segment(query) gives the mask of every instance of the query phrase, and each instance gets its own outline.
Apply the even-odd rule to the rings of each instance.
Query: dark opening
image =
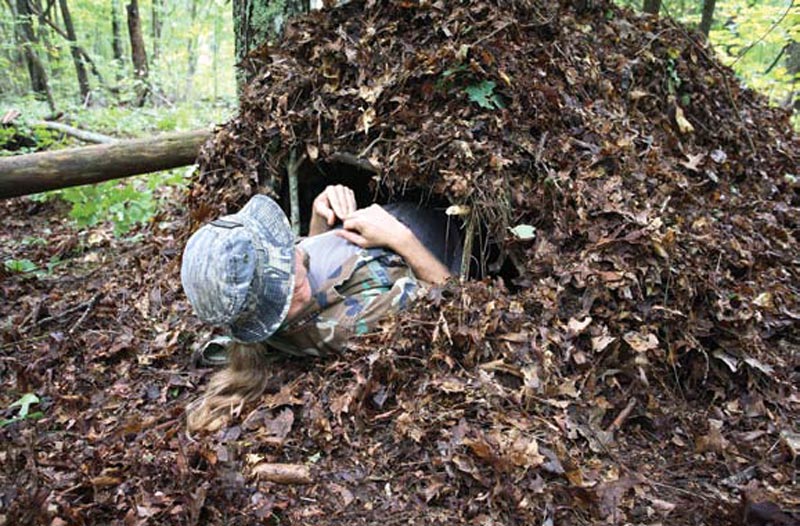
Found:
[[[348,158],[343,160],[330,162],[312,162],[307,160],[300,165],[297,171],[298,187],[298,199],[300,214],[300,234],[304,236],[308,234],[313,200],[329,185],[341,184],[350,187],[355,193],[358,206],[365,207],[374,203],[385,204],[397,201],[406,201],[428,209],[443,213],[451,204],[446,198],[432,193],[429,189],[409,187],[400,195],[391,195],[379,186],[377,174],[361,161],[354,158]],[[501,277],[506,285],[512,291],[519,287],[518,279],[519,273],[515,265],[492,235],[491,225],[481,224],[475,227],[471,256],[469,279],[480,279],[487,276]],[[287,217],[291,217],[289,177],[284,177],[282,186],[279,190],[280,203]],[[463,243],[466,230],[459,217],[453,216],[450,222],[453,235],[460,235]],[[448,236],[451,231],[448,225]]]

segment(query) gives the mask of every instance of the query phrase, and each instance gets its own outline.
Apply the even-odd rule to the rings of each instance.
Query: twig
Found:
[[[381,132],[377,138],[376,138],[360,152],[357,156],[359,158],[364,158],[374,146],[382,140],[383,140],[383,133]]]
[[[102,293],[97,293],[88,303],[85,310],[78,320],[74,323],[67,333],[68,335],[72,335],[81,324],[85,321],[91,311],[99,301],[102,296]]]
[[[472,43],[470,47],[476,46],[482,42],[490,39],[500,32],[508,28],[512,24],[509,22],[507,22],[502,25],[487,35],[483,37]]]
[[[637,398],[631,398],[626,406],[619,414],[615,419],[608,427],[605,432],[610,434],[614,432],[621,427],[632,411],[635,406],[637,402]]]
[[[763,41],[783,20],[787,17],[795,3],[795,0],[792,1],[780,18],[758,39],[746,47],[740,52],[738,56],[733,62],[730,66],[731,68],[736,64],[755,46]]]
[[[69,315],[90,305],[94,299],[94,297],[90,300],[68,308],[61,313],[44,318],[36,322],[33,326],[40,326],[50,322],[59,320]]]
[[[763,73],[763,75],[768,75],[776,66],[787,50],[790,46],[790,44],[785,44],[777,55],[773,61],[769,66]]]
[[[298,236],[300,232],[300,217],[299,202],[298,173],[299,167],[306,158],[304,153],[298,161],[296,151],[294,148],[290,151],[289,159],[287,163],[287,174],[289,181],[291,223],[294,235]]]
[[[469,279],[471,260],[476,218],[474,213],[471,213],[467,222],[467,226],[465,235],[460,272],[460,279],[462,282]]]

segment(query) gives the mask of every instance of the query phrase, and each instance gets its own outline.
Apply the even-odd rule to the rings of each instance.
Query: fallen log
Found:
[[[0,158],[0,198],[8,198],[74,186],[82,185],[174,168],[194,163],[201,146],[212,134],[208,129],[166,134],[146,139],[138,139],[71,149]]]
[[[35,121],[31,123],[35,126],[39,126],[58,131],[86,142],[101,144],[106,144],[119,142],[119,139],[109,136],[93,132],[83,130],[61,123],[46,121]]]

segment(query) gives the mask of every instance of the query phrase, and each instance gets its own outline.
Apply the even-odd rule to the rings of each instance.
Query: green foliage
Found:
[[[59,133],[40,126],[28,126],[23,122],[15,125],[0,127],[0,157],[5,156],[32,153],[37,151],[50,149],[63,144],[63,140],[59,137]],[[13,151],[6,148],[14,147]]]
[[[5,269],[11,272],[25,274],[30,274],[40,279],[52,275],[56,266],[60,265],[62,262],[59,256],[52,256],[48,262],[45,269],[40,269],[38,265],[32,261],[26,258],[20,259],[8,259],[3,262]],[[27,244],[23,241],[22,245]]]
[[[476,103],[481,107],[485,109],[500,109],[504,107],[502,100],[499,95],[494,90],[496,86],[496,82],[486,80],[481,83],[466,87],[465,90],[470,100]]]
[[[9,419],[0,419],[0,427],[4,427],[10,424],[26,419],[38,419],[44,416],[42,411],[30,412],[31,406],[40,403],[40,399],[33,393],[27,393],[19,399],[11,404],[8,409],[19,408],[17,415]]]
[[[4,266],[8,271],[16,273],[25,273],[32,272],[39,269],[35,263],[28,259],[8,259],[4,261]]]
[[[91,227],[108,220],[113,223],[114,233],[119,236],[127,234],[134,226],[146,224],[158,211],[159,201],[155,194],[155,190],[160,187],[176,186],[185,183],[185,173],[179,169],[131,180],[127,182],[110,181],[93,185],[68,188],[57,192],[60,198],[72,204],[72,208],[69,214],[79,228]]]
[[[738,2],[722,2],[717,9],[716,20],[724,22],[713,27],[710,36],[717,52],[723,62],[734,67],[735,71],[752,87],[766,94],[776,102],[783,102],[792,91],[794,82],[800,80],[797,74],[791,75],[787,69],[786,54],[770,69],[784,47],[792,41],[800,42],[800,9],[792,9],[787,12],[789,1],[774,1],[744,3]]]
[[[791,42],[800,42],[800,10],[795,7],[790,9],[793,0],[717,0],[709,39],[717,56],[724,64],[732,66],[746,85],[765,94],[776,104],[785,104],[800,80],[797,73],[792,74],[787,67],[789,55],[781,52]],[[671,16],[692,27],[698,27],[701,20],[703,1],[689,2],[682,0],[663,0],[661,16]],[[641,10],[642,0],[617,0],[618,4],[636,10]],[[795,115],[795,125],[800,127],[800,116]]]
[[[194,100],[211,97],[231,97],[236,95],[233,62],[234,38],[230,3],[223,0],[178,0],[165,2],[161,16],[161,37],[158,43],[159,57],[154,57],[153,26],[153,3],[149,0],[140,0],[139,8],[149,67],[149,83],[156,94],[150,102],[167,106],[180,100]],[[107,0],[68,0],[77,36],[78,45],[90,55],[104,81],[103,86],[96,75],[89,72],[93,103],[111,106],[121,102],[125,104],[134,100],[134,83],[124,1],[119,16],[123,57],[121,62],[114,59],[111,2]],[[32,22],[38,41],[33,47],[47,70],[56,104],[60,109],[71,103],[81,104],[73,60],[68,43],[61,34],[35,17]],[[21,96],[30,89],[27,70],[22,59],[21,49],[14,37],[15,22],[9,3],[0,3],[0,87],[0,102],[11,96]],[[63,27],[57,5],[49,11],[55,14],[56,22]],[[192,17],[192,5],[196,6]]]

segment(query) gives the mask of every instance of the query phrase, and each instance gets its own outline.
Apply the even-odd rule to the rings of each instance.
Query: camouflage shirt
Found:
[[[283,326],[267,341],[267,345],[284,352],[297,355],[323,356],[340,351],[351,337],[367,333],[375,327],[378,321],[390,313],[404,309],[417,295],[419,284],[413,273],[402,257],[388,250],[378,248],[374,249],[360,249],[340,265],[334,265],[326,280],[313,292],[312,301],[292,322]]]

